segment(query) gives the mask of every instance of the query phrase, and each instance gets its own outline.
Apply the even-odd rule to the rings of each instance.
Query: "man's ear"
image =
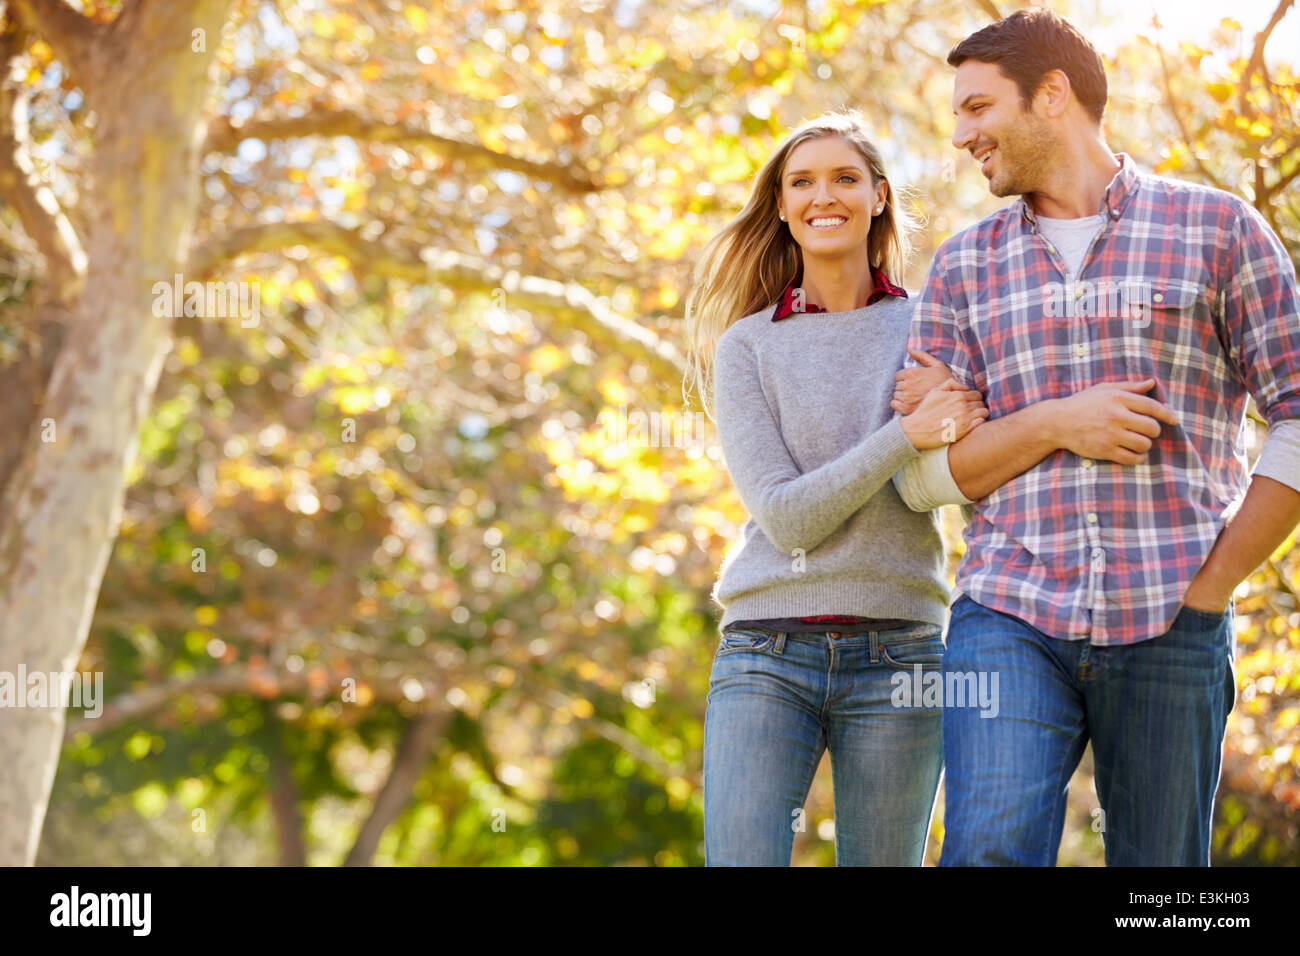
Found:
[[[1068,105],[1071,93],[1071,88],[1068,76],[1062,70],[1056,69],[1044,74],[1035,97],[1035,101],[1042,104],[1048,117],[1057,118],[1063,115]]]

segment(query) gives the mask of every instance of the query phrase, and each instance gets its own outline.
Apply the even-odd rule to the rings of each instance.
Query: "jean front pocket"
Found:
[[[883,633],[880,637],[880,655],[883,662],[892,667],[910,670],[919,665],[924,670],[937,670],[941,667],[944,650],[944,644],[942,638],[942,628],[936,625],[926,625],[921,628],[911,629],[898,639],[890,640]]]
[[[776,635],[770,632],[757,630],[728,628],[723,631],[717,651],[717,656],[740,652],[761,652],[767,650],[774,642]]]
[[[1217,629],[1224,621],[1227,614],[1226,608],[1223,612],[1215,612],[1191,607],[1184,604],[1180,608],[1172,624],[1171,629],[1200,631]]]

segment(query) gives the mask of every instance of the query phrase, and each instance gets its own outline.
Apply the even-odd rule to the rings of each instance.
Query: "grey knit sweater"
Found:
[[[945,623],[950,596],[936,512],[915,512],[905,505],[891,479],[905,464],[915,473],[920,461],[889,404],[906,351],[913,300],[890,297],[848,312],[801,314],[773,323],[774,305],[734,322],[718,341],[715,362],[715,413],[725,464],[750,517],[724,561],[712,598],[724,609],[720,630],[732,621],[831,614]]]

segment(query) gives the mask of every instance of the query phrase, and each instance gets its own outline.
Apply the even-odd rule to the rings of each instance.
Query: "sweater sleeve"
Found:
[[[803,475],[789,453],[774,415],[762,389],[753,349],[741,335],[723,334],[715,358],[715,400],[717,428],[727,468],[745,506],[764,535],[780,551],[788,553],[800,548],[806,553],[813,550],[884,486],[901,466],[919,454],[903,432],[900,419],[895,417],[840,456]]]
[[[907,462],[893,477],[893,482],[903,500],[912,510],[920,512],[929,511],[946,504],[971,505],[973,501],[964,496],[951,473],[948,457],[949,446],[945,445],[937,448],[922,450],[916,459]]]

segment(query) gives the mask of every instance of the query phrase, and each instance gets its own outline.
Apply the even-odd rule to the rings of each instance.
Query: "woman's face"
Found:
[[[888,186],[885,182],[874,185],[864,157],[839,136],[827,136],[806,141],[794,149],[786,161],[777,198],[778,210],[785,216],[793,238],[801,247],[805,256],[837,257],[865,247],[875,209],[884,204]]]

